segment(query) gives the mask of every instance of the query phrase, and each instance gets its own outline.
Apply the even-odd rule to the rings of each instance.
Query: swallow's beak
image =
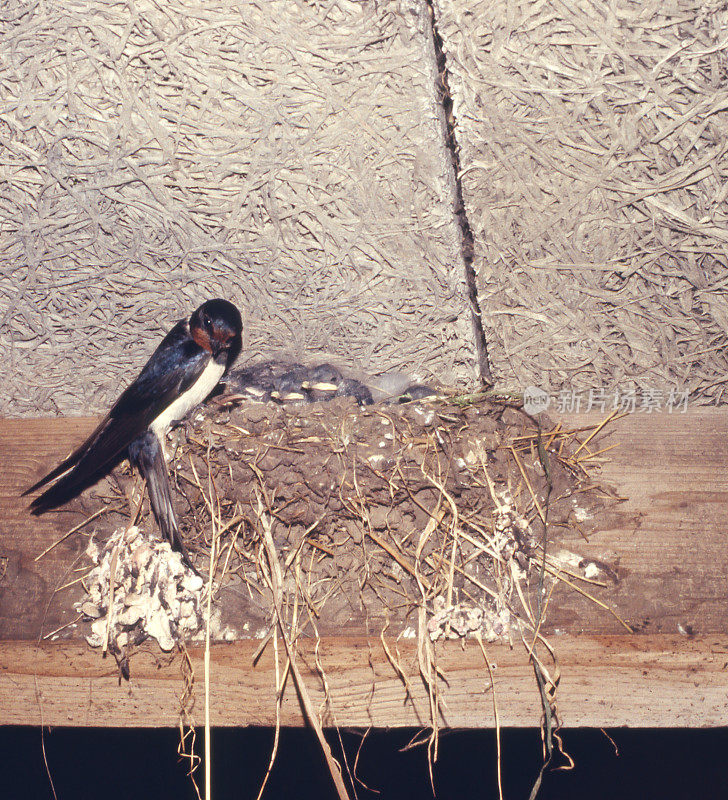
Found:
[[[233,334],[227,335],[224,334],[211,337],[210,342],[211,352],[214,358],[216,359],[227,354],[229,362],[234,351],[239,349],[238,341],[240,339]]]
[[[213,358],[217,360],[221,353],[223,353],[227,348],[227,344],[222,342],[218,339],[213,336],[210,340],[210,345],[211,351]]]

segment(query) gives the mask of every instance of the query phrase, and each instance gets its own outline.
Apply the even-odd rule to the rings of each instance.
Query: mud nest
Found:
[[[203,573],[211,567],[224,621],[243,635],[265,636],[274,622],[274,589],[264,533],[268,532],[281,568],[284,605],[304,627],[309,624],[319,633],[378,633],[387,627],[394,635],[454,638],[471,634],[507,639],[537,625],[539,584],[565,578],[576,583],[600,577],[603,567],[569,554],[555,541],[588,530],[596,514],[612,501],[608,492],[594,485],[587,470],[599,460],[588,431],[568,430],[535,420],[507,403],[470,396],[361,408],[350,397],[296,407],[237,401],[224,396],[170,435],[168,443],[180,525],[189,551]],[[101,527],[128,524],[128,505],[117,502],[130,485],[121,481]],[[155,529],[143,505],[135,516],[142,529]],[[544,562],[542,543],[545,529],[549,542]]]

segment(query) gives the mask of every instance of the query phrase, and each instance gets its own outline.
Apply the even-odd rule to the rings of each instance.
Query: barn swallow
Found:
[[[189,319],[179,321],[165,337],[134,381],[120,396],[92,434],[59,465],[22,494],[27,495],[50,483],[50,487],[30,504],[32,513],[38,515],[68,502],[105,475],[127,456],[147,480],[153,513],[165,538],[185,555],[171,503],[168,480],[161,442],[172,423],[185,417],[188,412],[208,397],[239,354],[241,347],[242,321],[238,308],[224,299],[213,299],[200,306]]]

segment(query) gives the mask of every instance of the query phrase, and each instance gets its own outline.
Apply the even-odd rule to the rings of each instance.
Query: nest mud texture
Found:
[[[367,374],[404,369],[422,379],[469,385],[476,376],[470,313],[465,294],[458,228],[452,214],[452,176],[435,89],[425,0],[321,3],[290,0],[195,2],[52,2],[36,4],[4,2],[0,22],[0,269],[1,415],[95,413],[106,409],[127,377],[129,363],[141,365],[170,326],[211,296],[225,296],[240,306],[245,322],[244,352],[251,358],[285,355],[298,361],[311,352]]]
[[[728,8],[723,0],[644,3],[640,0],[514,3],[503,0],[434,0],[435,17],[446,60],[466,212],[475,237],[475,262],[481,306],[487,326],[492,328],[490,354],[496,376],[523,388],[531,383],[549,391],[678,387],[704,402],[725,402],[728,367],[728,192]]]
[[[243,635],[262,635],[271,625],[272,597],[262,531],[267,525],[283,568],[285,600],[320,633],[378,633],[387,628],[395,634],[456,638],[476,632],[488,639],[518,637],[519,624],[532,625],[542,553],[543,517],[548,514],[550,537],[572,541],[590,528],[599,512],[612,500],[589,479],[586,468],[596,462],[589,445],[580,449],[575,431],[545,429],[543,439],[552,487],[549,497],[534,422],[521,412],[498,402],[444,399],[403,405],[358,407],[350,397],[296,407],[256,403],[234,405],[224,395],[215,414],[201,414],[171,435],[179,523],[192,558],[205,565],[215,535],[214,575],[220,594],[221,621]],[[565,562],[560,544],[549,543],[547,582],[566,571],[573,577],[605,577],[600,567],[570,556]],[[124,522],[109,514],[110,531]],[[148,518],[139,524],[152,530],[153,522]]]

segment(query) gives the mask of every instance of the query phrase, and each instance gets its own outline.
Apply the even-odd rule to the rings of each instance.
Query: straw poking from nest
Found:
[[[420,679],[427,689],[429,708],[420,716],[431,721],[429,745],[432,762],[437,758],[437,730],[447,719],[433,647],[435,640],[474,637],[480,642],[522,640],[535,669],[552,742],[559,723],[554,701],[559,669],[541,628],[557,583],[593,598],[590,585],[609,577],[603,568],[544,540],[544,528],[582,530],[611,501],[608,493],[595,486],[587,471],[602,458],[592,432],[550,427],[540,432],[532,419],[507,403],[486,401],[483,397],[456,397],[396,406],[358,408],[350,398],[296,408],[239,402],[222,396],[211,411],[201,413],[171,435],[174,480],[180,495],[180,524],[193,559],[209,562],[213,533],[217,546],[209,568],[211,592],[224,599],[219,611],[239,631],[255,626],[263,637],[262,648],[282,637],[292,670],[297,636],[380,628],[391,665],[406,687]],[[418,638],[418,676],[409,675],[384,639],[384,631]],[[109,510],[107,524],[119,527],[122,516]],[[246,600],[238,609],[230,599],[243,596]]]

